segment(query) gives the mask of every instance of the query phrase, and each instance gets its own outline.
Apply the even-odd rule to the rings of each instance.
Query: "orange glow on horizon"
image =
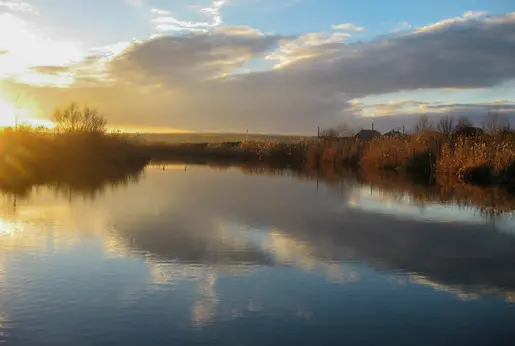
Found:
[[[36,116],[39,113],[37,107],[33,105],[28,108],[25,104],[21,107],[17,108],[13,103],[8,101],[0,95],[0,128],[13,128],[17,125],[22,126],[29,126],[34,128],[41,127],[48,129],[52,129],[56,126],[50,119],[42,119]],[[133,133],[133,134],[140,133],[176,134],[181,134],[194,133],[194,131],[167,127],[128,125],[111,125],[107,124],[107,132],[113,133],[111,132]]]
[[[193,131],[188,130],[165,127],[150,126],[116,125],[111,125],[113,126],[107,125],[108,132],[113,132],[120,131],[124,133],[148,133],[171,134],[179,134],[196,133]]]

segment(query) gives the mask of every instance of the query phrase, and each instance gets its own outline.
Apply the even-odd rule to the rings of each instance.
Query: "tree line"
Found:
[[[432,122],[427,115],[422,115],[414,127],[414,132],[417,133],[433,130],[437,130],[445,134],[449,135],[455,132],[469,128],[474,128],[474,124],[466,117],[459,117],[456,122],[455,119],[448,115],[443,116],[435,123]],[[497,111],[489,111],[481,124],[481,128],[487,133],[494,136],[500,133],[511,131],[511,125],[509,119],[504,115]]]
[[[410,132],[414,134],[429,131],[438,131],[449,136],[454,133],[465,132],[468,130],[483,131],[494,136],[503,133],[508,132],[512,130],[511,124],[508,118],[498,111],[489,111],[481,124],[481,127],[475,127],[472,121],[468,118],[463,116],[456,119],[447,114],[434,121],[426,114],[421,115],[413,127]],[[320,130],[320,136],[325,138],[346,137],[351,137],[357,134],[357,130],[344,123],[337,126]],[[394,130],[391,132],[400,133],[402,132]]]

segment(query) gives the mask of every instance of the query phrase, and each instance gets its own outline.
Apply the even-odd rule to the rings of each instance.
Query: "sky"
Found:
[[[313,134],[317,129],[345,124],[357,129],[370,127],[372,123],[381,131],[413,125],[423,113],[436,120],[443,115],[455,117],[466,116],[478,124],[489,111],[498,111],[515,121],[515,2],[508,0],[435,0],[430,2],[370,0],[366,2],[354,0],[0,0],[0,126],[11,124],[14,108],[33,123],[45,123],[56,107],[64,107],[71,101],[97,108],[106,115],[112,127],[150,131],[249,132],[266,133]]]

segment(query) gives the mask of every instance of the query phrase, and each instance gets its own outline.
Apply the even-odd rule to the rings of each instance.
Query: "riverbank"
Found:
[[[515,184],[515,141],[512,135],[496,137],[486,135],[469,137],[463,136],[449,136],[436,132],[427,132],[421,134],[390,137],[381,136],[370,141],[364,141],[352,138],[315,139],[292,142],[252,142],[178,144],[174,145],[154,143],[145,145],[145,151],[150,158],[157,160],[173,159],[199,163],[212,162],[234,162],[238,163],[261,162],[280,167],[307,168],[348,167],[370,172],[389,171],[401,172],[425,179],[434,179],[438,177],[451,178],[465,183],[480,184]]]
[[[211,143],[175,144],[146,142],[129,135],[104,133],[20,131],[5,131],[0,134],[0,184],[7,185],[27,184],[33,182],[44,183],[56,178],[98,174],[104,172],[108,176],[113,173],[141,169],[151,160],[173,160],[194,163],[263,163],[279,168],[289,167],[301,170],[326,170],[348,168],[372,173],[390,171],[409,175],[427,181],[438,179],[449,179],[471,184],[515,184],[515,139],[513,135],[493,136],[450,136],[434,131],[414,135],[382,136],[368,141],[351,138],[306,139],[297,141],[254,141]]]
[[[4,190],[22,191],[29,186],[58,182],[78,187],[94,185],[101,185],[106,181],[115,181],[139,171],[149,162],[149,158],[144,153],[141,146],[131,139],[121,135],[100,133],[61,133],[29,131],[5,131],[0,134],[0,187]]]

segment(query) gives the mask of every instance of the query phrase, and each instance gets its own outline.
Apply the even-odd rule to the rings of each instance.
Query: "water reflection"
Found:
[[[18,200],[31,197],[32,193],[42,187],[49,188],[57,195],[69,199],[79,197],[85,199],[94,199],[101,196],[108,189],[115,189],[121,187],[125,187],[138,182],[143,172],[144,168],[140,166],[124,166],[122,167],[90,167],[84,171],[71,170],[60,175],[55,176],[51,178],[46,177],[42,177],[38,179],[18,179],[15,177],[6,177],[0,174],[0,191],[3,195],[10,196],[13,209],[15,211]]]
[[[411,299],[430,311],[437,302],[444,302],[439,311],[458,307],[438,293],[470,302],[493,296],[508,302],[515,299],[515,237],[511,232],[513,221],[508,214],[513,202],[509,194],[500,190],[487,190],[480,205],[476,189],[469,195],[454,187],[455,195],[414,184],[397,186],[390,180],[374,182],[358,176],[328,177],[318,174],[250,168],[215,168],[180,165],[148,166],[145,172],[110,188],[95,188],[100,192],[82,199],[83,190],[62,193],[55,185],[32,188],[13,205],[13,195],[5,195],[0,202],[0,311],[23,322],[9,324],[10,334],[26,335],[32,323],[40,323],[37,335],[67,339],[55,329],[61,321],[45,320],[43,315],[62,308],[70,320],[69,333],[106,333],[102,337],[133,326],[142,318],[164,321],[186,339],[182,326],[206,328],[249,319],[285,320],[295,323],[331,324],[342,320],[339,304],[347,306],[345,313],[358,318],[363,308],[358,303],[374,301],[384,310],[374,312],[386,316],[398,310],[412,312],[405,301]],[[106,324],[100,327],[86,311],[102,316]],[[72,322],[99,327],[97,331],[85,331]],[[416,287],[430,288],[431,294]],[[327,313],[339,318],[325,319]],[[233,341],[246,339],[235,335]]]

